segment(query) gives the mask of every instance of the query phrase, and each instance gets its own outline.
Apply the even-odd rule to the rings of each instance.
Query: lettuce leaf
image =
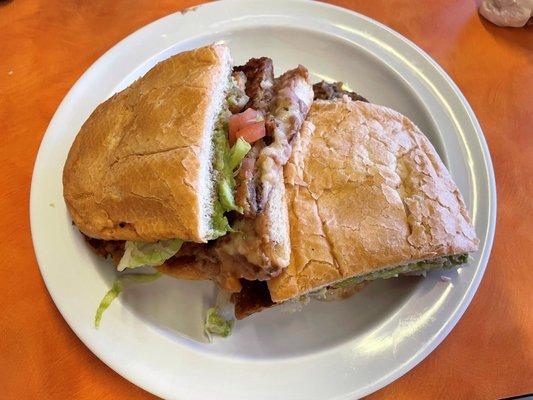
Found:
[[[242,161],[251,148],[251,145],[242,138],[238,138],[234,145],[230,151],[230,161],[229,159],[230,169],[233,171],[239,167]]]
[[[212,335],[217,335],[222,337],[226,337],[230,335],[234,324],[234,320],[225,320],[219,313],[219,311],[217,307],[212,307],[207,310],[205,323],[204,330],[210,341],[212,339]]]
[[[242,212],[236,204],[234,198],[235,180],[233,176],[233,169],[231,168],[230,157],[230,149],[226,129],[216,129],[214,135],[215,151],[214,168],[217,174],[218,197],[224,211],[231,211],[233,210]]]
[[[206,319],[204,326],[204,331],[211,342],[212,338],[212,335],[218,335],[224,337],[230,336],[234,324],[235,316],[235,306],[231,299],[232,294],[222,289],[218,289],[215,305],[207,310]]]
[[[111,304],[119,295],[123,291],[125,286],[128,282],[139,283],[147,283],[152,282],[161,277],[161,273],[158,272],[153,274],[124,274],[117,279],[115,281],[112,287],[105,295],[102,299],[98,307],[95,315],[94,324],[97,329],[100,325],[103,314]]]
[[[125,251],[118,265],[117,270],[122,271],[126,268],[136,268],[142,266],[157,266],[162,264],[168,259],[175,255],[180,249],[183,243],[182,239],[171,239],[169,240],[161,240],[153,243],[127,241],[125,245]]]
[[[215,200],[213,217],[212,218],[212,232],[209,239],[215,239],[226,234],[231,229],[224,213],[230,211],[243,212],[242,208],[236,205],[234,195],[236,183],[234,173],[251,147],[248,143],[240,138],[230,150],[228,138],[228,122],[227,124],[228,113],[224,110],[220,115],[214,130],[213,138],[214,148],[214,158],[213,167],[216,174],[218,199]]]
[[[232,232],[233,231],[227,219],[224,214],[224,209],[221,204],[217,199],[214,205],[214,209],[212,217],[212,223],[211,221],[212,226],[210,235],[209,240],[215,239],[224,235],[228,232]]]

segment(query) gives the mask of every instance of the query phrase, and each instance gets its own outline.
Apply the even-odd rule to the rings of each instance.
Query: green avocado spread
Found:
[[[456,266],[467,262],[468,258],[468,253],[463,254],[439,257],[433,259],[420,261],[400,266],[388,268],[378,271],[372,272],[355,277],[350,278],[331,285],[328,287],[335,289],[345,287],[365,281],[369,281],[379,279],[387,279],[395,277],[402,274],[426,271],[436,269],[450,269]]]

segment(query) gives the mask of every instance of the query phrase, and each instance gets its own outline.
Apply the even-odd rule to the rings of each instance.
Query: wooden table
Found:
[[[464,316],[450,335],[429,357],[405,376],[370,397],[374,399],[491,399],[533,392],[533,291],[533,117],[533,29],[500,29],[481,19],[476,12],[476,2],[471,0],[428,1],[396,0],[356,1],[338,0],[333,2],[364,14],[384,23],[412,40],[439,62],[461,88],[477,115],[487,138],[495,166],[499,204],[497,230],[491,260],[478,292]],[[199,3],[195,0],[120,0],[116,1],[32,0],[0,1],[0,256],[0,399],[148,399],[154,397],[122,378],[95,357],[70,330],[54,305],[39,274],[30,236],[28,202],[33,163],[43,134],[60,101],[83,72],[108,49],[125,36],[157,18]]]

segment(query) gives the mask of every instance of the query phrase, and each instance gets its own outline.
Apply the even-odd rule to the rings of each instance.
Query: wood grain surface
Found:
[[[495,241],[490,263],[478,292],[464,316],[444,342],[419,365],[400,379],[368,398],[375,399],[493,399],[533,392],[533,224],[533,26],[526,29],[498,28],[478,17],[475,1],[460,0],[436,1],[389,0],[361,1],[337,0],[332,2],[374,18],[403,34],[429,53],[454,79],[472,106],[484,130],[493,158],[498,188],[498,217]],[[125,380],[96,358],[71,331],[52,302],[39,273],[31,242],[28,207],[31,173],[40,142],[47,126],[61,100],[79,77],[93,62],[118,41],[149,22],[198,3],[192,0],[14,0],[0,2],[0,253],[0,399],[149,399],[154,397]]]

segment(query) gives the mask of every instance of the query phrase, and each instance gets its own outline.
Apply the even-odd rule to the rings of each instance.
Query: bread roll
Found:
[[[291,159],[285,168],[285,180],[289,213],[291,253],[289,266],[277,277],[267,282],[273,302],[281,302],[341,280],[420,260],[475,251],[478,241],[459,190],[428,139],[408,118],[388,108],[345,98],[342,102],[318,101],[314,103],[308,115],[306,123],[295,140]]]
[[[205,242],[210,236],[215,184],[211,175],[213,148],[212,139],[213,127],[224,101],[232,65],[229,49],[224,44],[217,44],[178,54],[160,63],[126,89],[99,105],[82,127],[71,148],[63,172],[64,198],[76,226],[88,236],[106,240],[154,241],[163,239],[178,238],[188,241]]]

